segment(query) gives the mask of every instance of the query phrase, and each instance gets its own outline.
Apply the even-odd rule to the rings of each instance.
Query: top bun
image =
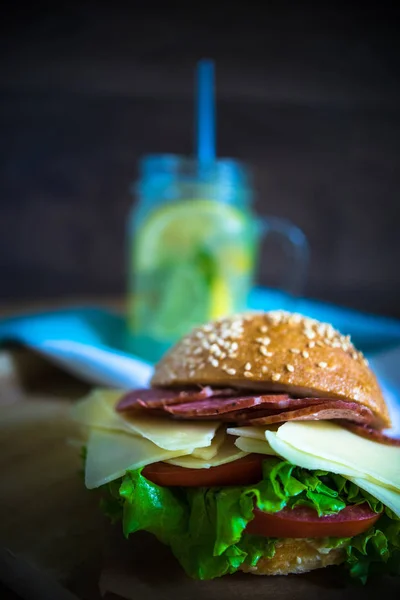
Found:
[[[330,325],[298,314],[279,311],[240,314],[218,320],[195,329],[170,349],[157,365],[151,384],[156,386],[209,385],[287,391],[293,395],[340,398],[350,400],[369,407],[378,418],[382,426],[390,426],[389,413],[377,381],[362,353],[356,350],[349,337],[341,334]]]

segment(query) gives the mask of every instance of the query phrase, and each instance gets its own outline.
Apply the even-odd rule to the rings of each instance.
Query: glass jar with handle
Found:
[[[303,233],[291,223],[277,218],[257,219],[251,211],[253,190],[247,168],[239,162],[228,159],[221,159],[204,164],[194,159],[170,155],[150,155],[141,159],[139,180],[133,189],[137,202],[129,221],[129,275],[128,326],[131,337],[129,347],[136,353],[149,360],[157,360],[167,348],[194,326],[215,318],[246,310],[248,295],[253,283],[260,238],[272,231],[279,233],[294,250],[292,268],[285,271],[292,273],[291,282],[299,281],[306,269],[307,245]]]

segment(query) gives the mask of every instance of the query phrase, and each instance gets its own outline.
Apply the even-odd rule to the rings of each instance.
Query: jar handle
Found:
[[[285,269],[285,275],[282,287],[285,291],[295,296],[301,295],[303,292],[307,276],[310,252],[307,238],[303,231],[289,220],[280,217],[270,216],[271,217],[259,218],[257,219],[260,238],[264,238],[271,233],[279,235],[282,241],[283,246],[286,251],[288,250],[291,257],[292,267]]]

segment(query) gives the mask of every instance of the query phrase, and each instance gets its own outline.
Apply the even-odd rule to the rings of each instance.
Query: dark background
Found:
[[[400,316],[400,233],[399,229],[400,153],[399,10],[383,3],[371,8],[362,4],[337,3],[265,2],[195,3],[177,4],[148,2],[62,2],[3,3],[1,11],[0,107],[0,300],[123,294],[125,287],[125,221],[131,202],[128,185],[135,178],[137,158],[147,152],[191,153],[193,136],[193,71],[196,60],[206,56],[216,59],[218,79],[218,154],[236,157],[253,164],[258,191],[257,212],[290,218],[303,228],[310,241],[312,257],[306,294],[366,310]],[[269,254],[263,260],[263,283],[267,283],[271,267],[283,266],[282,259]]]

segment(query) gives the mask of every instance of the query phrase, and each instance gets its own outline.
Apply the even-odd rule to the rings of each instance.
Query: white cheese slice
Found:
[[[227,429],[227,434],[228,434],[245,438],[249,438],[254,439],[265,441],[265,435],[266,427],[258,427],[244,426],[242,427],[231,427]]]
[[[375,484],[370,481],[363,478],[353,477],[347,478],[352,481],[362,489],[366,491],[379,500],[386,506],[392,510],[400,518],[400,493],[396,491],[386,488],[380,485]]]
[[[224,428],[220,427],[217,431],[212,441],[210,446],[206,447],[195,448],[190,456],[206,460],[213,458],[217,453],[219,449],[225,441],[226,437],[226,432]]]
[[[325,421],[315,421],[311,422],[287,422],[279,428],[276,435],[278,439],[289,444],[300,451],[343,466],[342,473],[352,476],[359,476],[395,490],[400,490],[400,448],[375,442],[355,434],[331,422]]]
[[[250,453],[255,453],[269,455],[276,455],[276,453],[265,439],[265,437],[263,441],[262,440],[249,437],[238,437],[235,442],[236,446],[243,451]]]
[[[240,450],[239,448],[235,446],[235,441],[233,437],[227,436],[223,444],[219,449],[216,455],[209,459],[194,458],[193,455],[187,456],[182,456],[166,460],[167,463],[187,468],[196,469],[207,469],[211,467],[215,467],[235,461],[247,455],[248,453]]]
[[[176,420],[147,414],[141,415],[129,413],[117,413],[114,408],[116,403],[121,397],[122,392],[113,390],[96,390],[86,398],[78,402],[73,408],[72,414],[75,419],[86,425],[113,431],[121,431],[146,438],[161,448],[172,451],[186,449],[209,447],[220,424],[218,421],[188,421]]]
[[[163,449],[146,439],[130,435],[98,429],[93,429],[90,434],[87,446],[87,455],[85,469],[85,483],[87,488],[93,489],[123,476],[127,470],[134,470],[153,463],[186,454],[193,449],[177,450],[171,451]]]

